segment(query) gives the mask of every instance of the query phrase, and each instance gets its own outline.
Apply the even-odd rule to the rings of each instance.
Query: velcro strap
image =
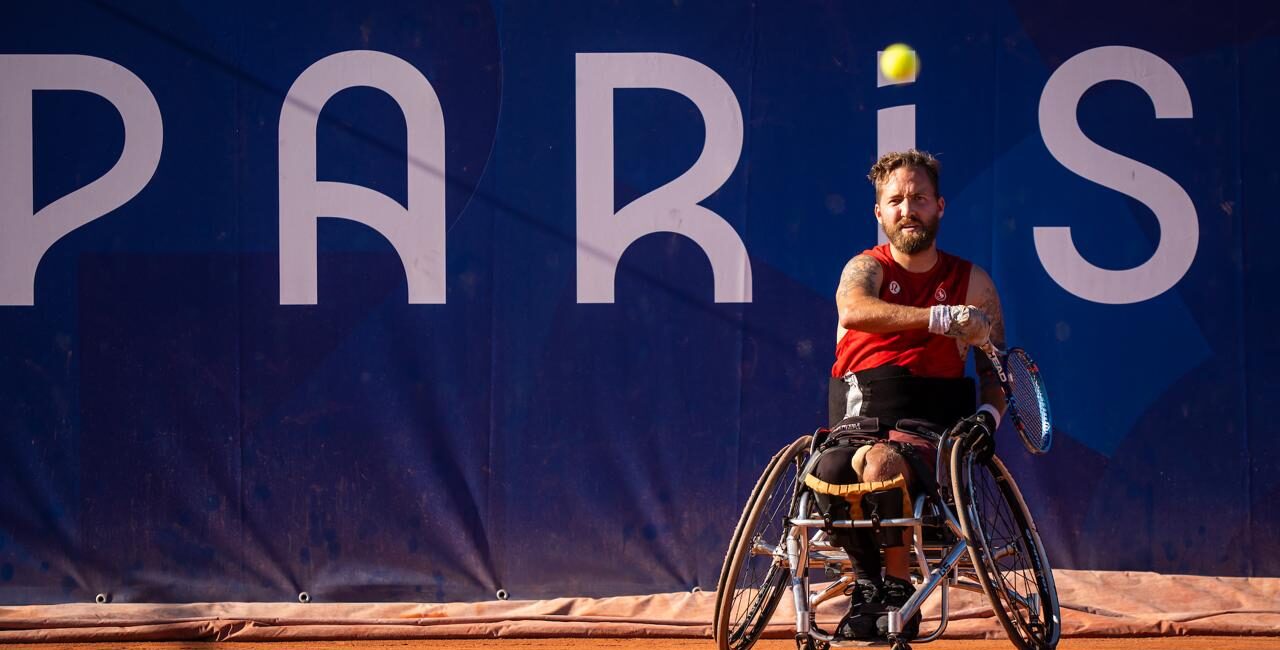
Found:
[[[901,474],[888,480],[847,484],[832,484],[810,474],[805,476],[804,483],[808,487],[819,493],[843,497],[850,505],[850,515],[852,519],[863,519],[862,497],[874,493],[898,489],[902,497],[904,514],[912,511],[911,499],[908,493],[906,478]]]
[[[834,437],[850,434],[877,434],[880,430],[880,419],[875,417],[854,416],[850,416],[845,418],[831,428],[831,435]]]
[[[846,498],[859,497],[874,492],[886,491],[895,488],[906,489],[906,478],[900,473],[894,478],[882,481],[866,482],[850,484],[833,484],[822,480],[811,474],[805,477],[805,484],[817,492]]]

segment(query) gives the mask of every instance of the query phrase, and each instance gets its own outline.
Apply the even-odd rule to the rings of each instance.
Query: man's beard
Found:
[[[935,241],[940,221],[935,221],[931,226],[919,220],[908,222],[917,226],[918,230],[909,233],[903,229],[904,222],[900,222],[892,231],[886,223],[881,226],[893,247],[904,253],[913,254],[927,250]]]

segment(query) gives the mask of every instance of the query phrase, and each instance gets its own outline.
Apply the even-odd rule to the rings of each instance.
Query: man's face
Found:
[[[934,243],[945,205],[944,200],[937,195],[936,189],[925,171],[918,168],[905,166],[894,170],[880,189],[875,211],[876,217],[893,247],[901,252],[912,254],[928,250]]]

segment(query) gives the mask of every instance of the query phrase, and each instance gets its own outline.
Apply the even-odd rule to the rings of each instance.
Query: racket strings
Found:
[[[1010,355],[1005,369],[1008,374],[1010,387],[1015,402],[1016,414],[1024,429],[1023,433],[1028,436],[1038,445],[1042,444],[1049,431],[1049,424],[1043,387],[1036,371],[1021,355]]]

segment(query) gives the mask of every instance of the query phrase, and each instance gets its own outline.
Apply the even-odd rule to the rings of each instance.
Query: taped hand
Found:
[[[969,345],[977,346],[986,343],[990,337],[991,323],[986,314],[979,308],[969,305],[933,305],[930,310],[929,329],[931,333],[954,337]]]

